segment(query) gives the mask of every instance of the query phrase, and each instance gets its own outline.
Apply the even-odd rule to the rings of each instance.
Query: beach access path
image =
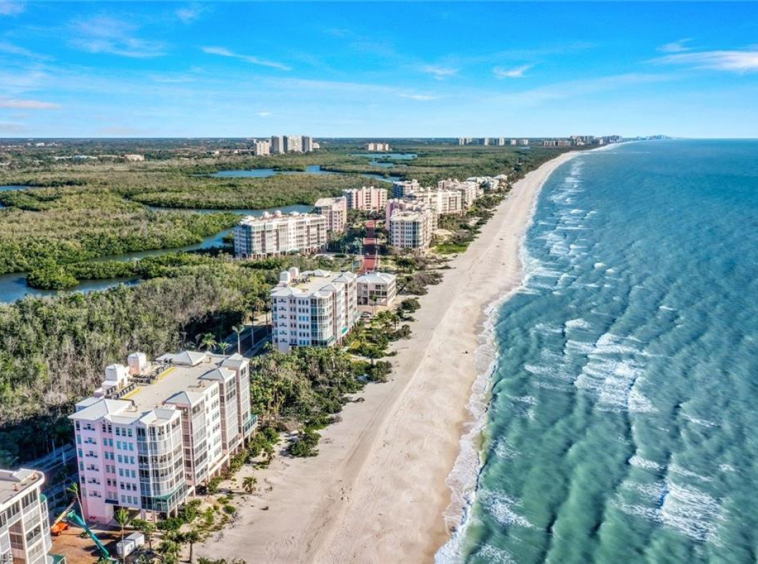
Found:
[[[249,562],[285,563],[306,562],[340,563],[355,562],[429,562],[450,534],[442,515],[451,502],[451,492],[446,482],[460,449],[460,440],[471,417],[467,407],[477,375],[474,355],[488,304],[521,286],[524,276],[520,258],[521,241],[530,223],[539,190],[552,171],[574,156],[568,152],[548,162],[519,181],[471,246],[451,262],[442,282],[420,298],[421,309],[414,314],[411,338],[395,344],[392,381],[368,386],[361,396],[365,401],[348,404],[341,413],[342,420],[323,431],[318,457],[306,459],[276,458],[268,469],[257,471],[258,493],[247,497],[234,524],[195,549],[197,554],[214,558],[241,558]]]

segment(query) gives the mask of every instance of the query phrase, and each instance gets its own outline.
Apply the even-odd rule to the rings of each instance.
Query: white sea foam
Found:
[[[590,329],[591,325],[587,321],[582,318],[577,318],[565,322],[566,329]]]
[[[663,471],[664,466],[655,462],[641,457],[637,455],[633,455],[628,461],[630,465],[635,467],[647,470],[651,470],[659,472]]]
[[[498,523],[504,526],[513,526],[532,529],[536,527],[517,512],[520,502],[500,492],[494,492],[487,490],[483,490],[480,494],[479,498],[482,506]]]

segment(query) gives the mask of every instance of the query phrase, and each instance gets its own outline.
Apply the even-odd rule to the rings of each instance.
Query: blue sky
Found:
[[[659,133],[690,137],[758,137],[758,3],[494,3],[337,3],[31,2],[0,0],[0,137],[266,136],[274,133],[369,137],[452,136],[558,136],[579,133],[637,135]]]

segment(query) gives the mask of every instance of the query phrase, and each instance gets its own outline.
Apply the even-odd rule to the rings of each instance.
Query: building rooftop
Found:
[[[362,275],[358,278],[358,282],[368,283],[375,284],[384,284],[389,283],[396,279],[396,276],[392,274],[383,272],[377,272],[368,272]]]
[[[318,199],[315,203],[314,206],[318,208],[321,207],[329,207],[338,206],[347,201],[343,195],[339,197],[335,197],[323,198]]]
[[[335,284],[343,284],[354,280],[358,277],[351,272],[336,273],[324,270],[316,270],[314,271],[307,271],[299,274],[297,278],[289,283],[283,282],[272,290],[271,297],[285,297],[293,295],[299,295],[303,297],[321,293],[325,296],[334,291],[336,288]]]
[[[120,399],[112,399],[92,397],[77,403],[77,412],[70,418],[82,420],[96,420],[105,417],[115,422],[128,423],[149,416],[145,421],[172,416],[173,406],[163,404],[193,404],[200,399],[202,391],[216,381],[225,381],[234,376],[234,370],[242,365],[247,360],[239,354],[227,356],[195,351],[186,351],[175,354],[164,354],[155,360],[164,368],[151,383],[140,385]],[[150,413],[157,409],[156,414]]]
[[[44,479],[43,474],[34,470],[26,469],[20,469],[15,471],[9,470],[0,470],[0,508],[18,496],[31,486],[41,483]]]
[[[309,213],[292,212],[287,214],[277,211],[273,213],[266,212],[259,216],[246,216],[240,221],[240,225],[255,225],[267,223],[273,223],[286,222],[292,219],[303,218],[322,219],[321,215]]]

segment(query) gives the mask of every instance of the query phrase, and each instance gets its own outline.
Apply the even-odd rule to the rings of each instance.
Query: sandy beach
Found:
[[[324,430],[318,456],[307,460],[278,457],[267,470],[256,471],[258,493],[247,497],[234,524],[195,549],[197,554],[217,558],[241,558],[249,562],[429,562],[450,534],[443,515],[451,502],[451,491],[446,482],[460,450],[460,439],[471,416],[467,408],[477,373],[474,354],[488,304],[522,284],[524,274],[519,257],[522,237],[530,223],[538,192],[551,172],[575,154],[571,153],[559,156],[521,179],[466,252],[452,260],[441,284],[429,287],[429,293],[420,298],[421,307],[412,324],[413,337],[396,345],[392,382],[368,386],[362,396],[366,401],[348,404],[341,414],[342,421]]]

